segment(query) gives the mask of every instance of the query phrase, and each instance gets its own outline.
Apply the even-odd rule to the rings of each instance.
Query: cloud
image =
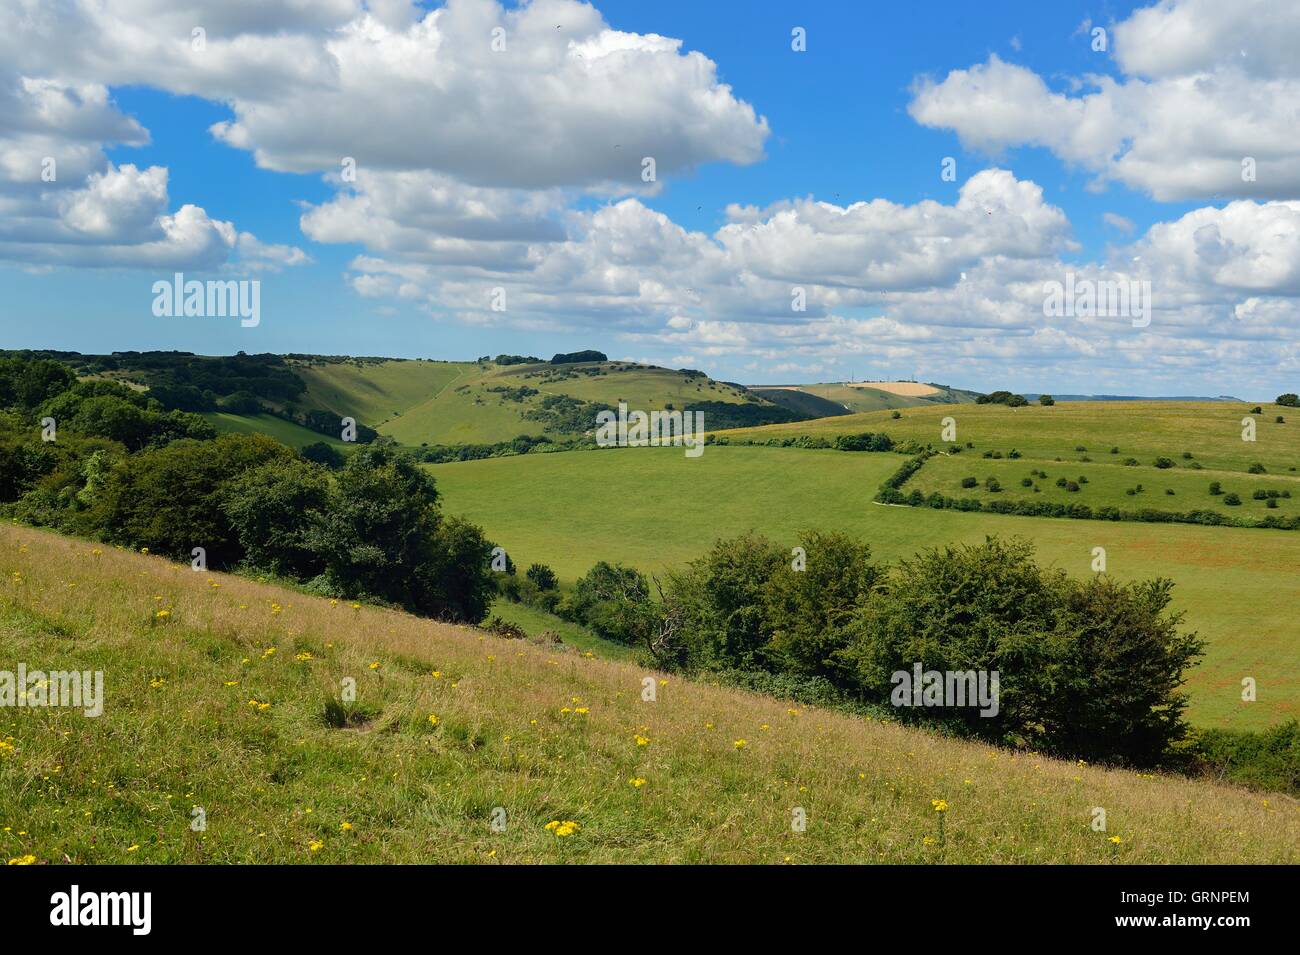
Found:
[[[307,259],[302,251],[288,246],[264,245],[249,233],[238,233],[231,222],[211,219],[202,208],[187,203],[174,213],[168,214],[167,169],[155,165],[142,169],[132,164],[115,165],[109,162],[102,171],[89,173],[81,187],[37,191],[34,186],[26,195],[0,197],[0,259],[45,266],[159,269],[217,269],[234,255],[251,267],[262,268],[301,264]]]
[[[1105,223],[1111,227],[1126,234],[1130,234],[1134,232],[1136,228],[1135,223],[1126,217],[1119,214],[1107,211],[1103,213],[1102,218]]]
[[[1163,201],[1215,197],[1287,198],[1300,195],[1300,142],[1293,133],[1300,122],[1300,68],[1292,52],[1300,41],[1300,12],[1258,0],[1229,5],[1207,0],[1171,0],[1137,12],[1113,28],[1115,63],[1125,76],[1091,75],[1070,78],[1064,93],[1053,90],[1033,71],[991,55],[985,63],[950,71],[941,82],[922,77],[914,86],[908,112],[922,125],[954,131],[966,146],[992,154],[1009,147],[1042,146],[1067,163],[1095,173],[1098,186],[1116,181]],[[1254,165],[1248,174],[1243,169],[1247,159]]]
[[[710,162],[752,163],[762,158],[768,123],[718,79],[715,63],[672,38],[613,30],[593,6],[573,0],[534,0],[511,9],[493,0],[453,0],[423,15],[410,4],[386,1],[365,9],[350,0],[267,0],[208,3],[155,0],[60,0],[52,10],[43,0],[16,0],[0,13],[0,60],[19,72],[118,85],[139,84],[229,103],[234,118],[214,124],[212,134],[228,145],[253,152],[260,166],[295,173],[337,170],[346,156],[372,171],[433,171],[472,185],[506,188],[652,189],[642,178],[644,158],[654,158],[657,179]]]

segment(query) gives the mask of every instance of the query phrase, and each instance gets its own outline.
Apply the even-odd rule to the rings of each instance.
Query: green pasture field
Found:
[[[1300,476],[1244,474],[1240,472],[1124,466],[1116,463],[1045,462],[1037,460],[987,460],[971,452],[934,456],[903,486],[905,491],[918,490],[927,495],[937,492],[948,497],[977,499],[983,502],[1005,500],[1087,505],[1094,510],[1111,506],[1126,511],[1153,510],[1171,512],[1211,511],[1245,522],[1257,522],[1267,516],[1285,518],[1300,515]],[[1254,499],[1255,491],[1276,492],[1276,507],[1268,508],[1266,499]],[[1078,485],[1076,492],[1056,484],[1061,477]],[[1001,489],[993,492],[986,487],[988,478],[996,479]],[[976,477],[976,487],[962,488],[963,478]],[[1225,504],[1225,499],[1234,492],[1241,504]],[[1208,489],[1217,481],[1223,493],[1212,495]],[[1047,477],[1031,477],[1031,472],[1045,473]],[[1033,482],[1028,488],[1022,484],[1027,479]]]
[[[944,447],[951,442],[942,439],[943,418],[954,418],[957,444],[973,443],[976,455],[990,449],[1007,453],[1014,448],[1033,460],[1133,458],[1150,467],[1158,456],[1170,458],[1180,470],[1191,464],[1181,456],[1188,451],[1203,468],[1242,471],[1259,462],[1271,473],[1293,473],[1300,464],[1300,410],[1265,404],[1260,415],[1249,414],[1254,404],[1227,402],[1115,402],[1063,402],[1045,408],[1036,404],[1020,408],[970,404],[900,409],[900,419],[892,419],[892,412],[878,412],[718,432],[733,440],[761,440],[808,435],[833,439],[836,435],[880,431],[897,440]],[[1242,419],[1249,417],[1255,420],[1255,441],[1244,441]]]
[[[700,556],[716,539],[753,530],[793,547],[801,529],[838,529],[866,539],[879,559],[895,560],[929,547],[982,540],[986,535],[1021,536],[1034,541],[1040,561],[1081,576],[1091,573],[1092,548],[1106,547],[1109,573],[1124,581],[1164,576],[1176,581],[1175,605],[1208,641],[1207,655],[1191,677],[1192,719],[1200,725],[1255,729],[1300,714],[1300,654],[1295,624],[1300,593],[1300,531],[1038,518],[883,505],[871,501],[881,482],[907,459],[900,455],[755,447],[707,447],[701,457],[687,460],[679,448],[640,448],[527,455],[431,466],[446,509],[481,524],[520,566],[544,562],[570,583],[599,560],[619,561],[655,573]],[[1242,703],[1239,682],[1248,675],[1259,681],[1258,702]],[[1034,465],[1015,461],[1026,473]]]

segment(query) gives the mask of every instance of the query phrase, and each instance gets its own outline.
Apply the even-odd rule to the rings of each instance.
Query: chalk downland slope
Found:
[[[545,436],[557,441],[576,439],[595,427],[595,412],[560,420],[543,413],[547,398],[564,397],[613,409],[624,401],[630,409],[645,411],[682,408],[702,402],[719,402],[733,406],[756,405],[782,410],[738,386],[714,380],[700,373],[621,362],[590,362],[556,365],[543,363],[500,366],[490,362],[469,367],[450,384],[403,413],[378,425],[381,432],[406,445],[490,444],[510,440],[521,435]]]
[[[324,599],[9,525],[0,532],[0,650],[32,668],[104,670],[105,714],[93,719],[69,709],[7,709],[0,734],[0,835],[6,856],[48,862],[744,862],[1293,863],[1300,860],[1300,813],[1293,802],[1203,782],[1083,766],[988,748],[716,687],[385,611]],[[1107,809],[1107,832],[1088,827],[1096,805]],[[642,679],[654,676],[658,701],[642,702]],[[338,702],[347,678],[356,680],[356,703]],[[947,802],[941,842],[933,799]],[[791,827],[796,808],[806,812],[806,832]],[[504,832],[490,827],[496,809],[504,810]],[[190,828],[202,808],[207,831]]]
[[[894,382],[847,382],[775,386],[751,386],[752,391],[778,403],[791,407],[798,407],[797,403],[807,406],[811,401],[820,401],[821,414],[827,417],[953,403],[973,403],[976,393],[928,383],[898,381]]]

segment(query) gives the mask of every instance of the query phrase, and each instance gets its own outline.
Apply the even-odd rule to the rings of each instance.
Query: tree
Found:
[[[222,496],[229,483],[243,472],[276,459],[292,459],[293,450],[262,434],[229,434],[210,440],[180,440],[121,459],[111,471],[92,509],[94,524],[106,539],[135,547],[147,546],[153,552],[188,561],[193,547],[204,547],[209,565],[219,567],[236,563],[245,555],[237,533],[222,506]]]
[[[1277,397],[1275,403],[1281,406],[1290,407],[1300,407],[1300,397],[1295,393],[1286,393]]]
[[[680,646],[674,651],[686,666],[701,668],[769,669],[779,654],[771,645],[771,630],[767,616],[766,598],[771,579],[789,564],[789,551],[760,536],[749,534],[718,542],[702,557],[690,563],[684,572],[668,576],[664,602],[672,605],[682,621]]]
[[[301,448],[299,452],[304,459],[321,465],[331,470],[336,470],[342,467],[345,462],[345,456],[339,449],[323,441],[319,441],[308,444]]]
[[[1054,640],[1053,691],[1044,698],[1041,716],[1043,737],[1055,753],[1141,766],[1157,763],[1188,730],[1183,718],[1188,699],[1182,691],[1186,671],[1203,654],[1204,642],[1194,633],[1180,633],[1182,614],[1165,614],[1172,600],[1173,582],[1161,579],[1124,585],[1097,575],[1082,582],[1063,578],[1055,583],[1063,592]]]
[[[0,408],[13,406],[26,410],[32,409],[76,384],[76,376],[70,368],[59,362],[46,359],[15,358],[0,358]]]
[[[881,571],[870,561],[870,546],[839,532],[813,532],[801,536],[799,546],[804,550],[805,566],[796,570],[793,561],[786,561],[769,579],[763,603],[771,658],[784,670],[810,676],[822,676],[842,686],[847,683],[842,655],[850,634],[843,628],[854,612],[867,604]]]
[[[331,488],[328,472],[320,466],[298,458],[284,456],[275,458],[234,478],[222,493],[222,508],[236,534],[248,562],[257,568],[305,579],[317,576],[324,568],[324,560],[317,546],[320,524],[329,506]]]
[[[433,536],[433,560],[419,571],[422,578],[426,611],[442,619],[458,622],[477,623],[487,615],[496,591],[490,566],[493,544],[485,536],[481,528],[460,517],[443,517]]]
[[[554,571],[546,565],[539,563],[533,563],[526,572],[526,577],[534,583],[540,591],[554,590],[557,585],[557,577]]]
[[[603,362],[608,360],[605,353],[594,350],[584,350],[576,352],[556,354],[551,360],[551,364],[561,364],[591,362]]]
[[[1056,403],[1052,395],[1044,394],[1039,396],[1039,403],[1043,406],[1052,406]]]
[[[573,593],[562,608],[566,615],[592,628],[598,635],[624,643],[635,643],[641,635],[641,609],[649,600],[649,586],[646,577],[634,569],[601,561],[576,582]]]
[[[433,541],[439,520],[434,480],[409,457],[384,447],[366,446],[353,453],[338,474],[330,506],[322,523],[320,545],[328,572],[338,586],[352,593],[388,599],[421,613],[433,612],[415,570],[434,559]]]

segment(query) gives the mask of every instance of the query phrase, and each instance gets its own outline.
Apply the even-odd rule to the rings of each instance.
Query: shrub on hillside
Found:
[[[1261,732],[1249,732],[1226,730],[1205,730],[1197,732],[1190,742],[1190,749],[1197,767],[1204,772],[1223,777],[1232,782],[1261,789],[1300,795],[1300,722],[1293,718]]]
[[[232,478],[221,496],[221,507],[243,550],[243,558],[256,567],[278,574],[306,579],[320,574],[326,567],[319,545],[320,528],[330,505],[331,486],[328,472],[322,467],[297,457],[279,456]]]
[[[342,467],[346,459],[342,451],[326,442],[318,441],[306,445],[300,449],[299,453],[306,460],[323,466],[331,470],[336,470]]]
[[[539,563],[533,563],[526,572],[527,579],[531,581],[542,591],[555,590],[558,581],[556,574],[549,566]]]
[[[575,583],[573,592],[558,607],[561,615],[586,625],[600,636],[627,644],[640,642],[646,635],[646,614],[650,597],[649,585],[644,575],[634,569],[601,561]]]
[[[768,637],[765,655],[775,670],[810,677],[823,677],[841,685],[845,682],[842,655],[847,641],[843,626],[854,611],[866,604],[881,572],[870,560],[870,546],[842,533],[813,532],[799,538],[805,561],[799,570],[793,561],[785,558],[768,580],[763,599],[763,625]]]
[[[1202,653],[1202,642],[1193,634],[1179,633],[1180,616],[1167,614],[1172,584],[1159,580],[1123,586],[1101,577],[1078,583],[1061,572],[1039,569],[1027,542],[988,540],[982,545],[930,551],[899,564],[852,624],[849,655],[862,688],[872,699],[888,698],[896,671],[910,671],[915,662],[939,671],[998,670],[1001,679],[998,716],[982,717],[976,707],[900,708],[900,717],[942,722],[984,739],[1029,744],[1059,755],[1144,765],[1158,760],[1185,731],[1181,687],[1185,671]]]
[[[204,547],[209,566],[218,567],[238,562],[245,554],[236,532],[222,506],[222,496],[228,484],[245,471],[277,459],[291,460],[293,451],[264,434],[229,434],[213,440],[182,440],[121,459],[112,470],[92,510],[94,525],[105,539],[135,547],[148,547],[152,552],[188,562],[194,547]]]

